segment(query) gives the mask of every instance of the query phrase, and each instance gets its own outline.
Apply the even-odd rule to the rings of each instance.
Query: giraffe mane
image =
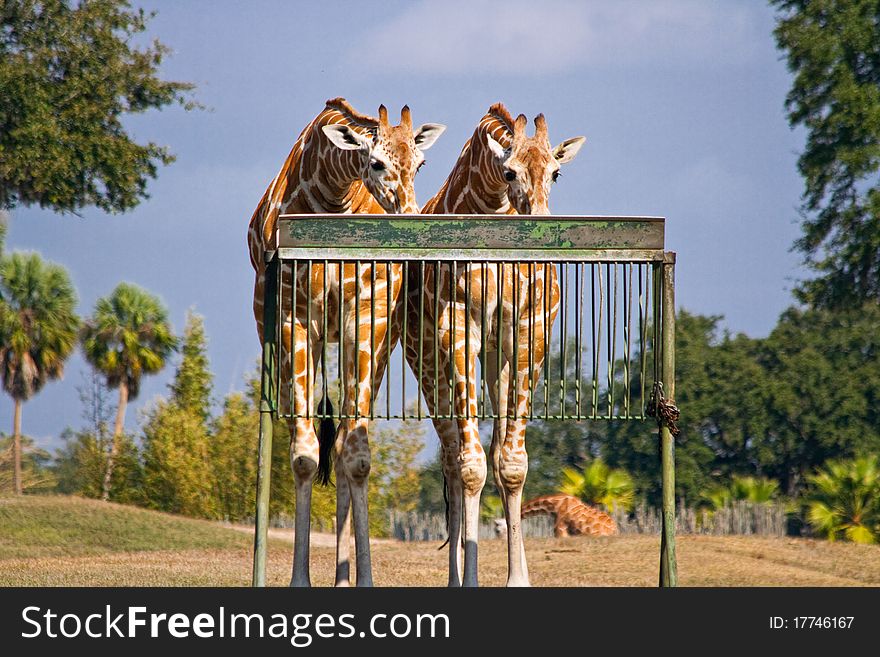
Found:
[[[369,128],[374,130],[378,128],[379,124],[379,119],[359,112],[352,107],[344,97],[337,97],[326,101],[326,108],[337,110],[342,113],[350,120],[364,127]]]
[[[490,106],[487,113],[505,123],[509,131],[513,134],[514,126],[514,120],[503,103],[499,102]]]

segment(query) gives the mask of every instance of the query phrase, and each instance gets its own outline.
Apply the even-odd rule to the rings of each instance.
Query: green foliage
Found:
[[[745,501],[754,504],[765,504],[770,503],[776,498],[779,488],[779,482],[763,477],[732,475],[730,485],[716,487],[704,493],[703,498],[715,510],[727,507],[737,501]]]
[[[177,345],[177,340],[172,333],[166,309],[159,299],[136,285],[121,282],[109,296],[98,299],[92,317],[86,320],[80,336],[85,358],[97,370],[105,376],[109,387],[116,388],[124,381],[128,389],[129,399],[135,399],[138,394],[141,377],[146,374],[154,374],[164,368],[167,359]]]
[[[144,495],[145,505],[151,508],[198,517],[215,518],[220,515],[213,487],[214,480],[210,458],[210,437],[200,418],[189,411],[164,400],[159,400],[147,413],[143,431]]]
[[[0,259],[0,369],[4,390],[16,400],[25,401],[38,392],[48,380],[59,378],[63,375],[64,362],[74,349],[79,322],[75,309],[77,301],[76,293],[65,269],[59,265],[43,261],[38,254],[16,252]]]
[[[170,386],[172,399],[176,405],[193,413],[201,418],[203,422],[207,422],[210,415],[213,376],[209,366],[207,355],[207,346],[203,317],[189,310],[186,320],[181,348],[182,360],[176,371],[174,379]]]
[[[819,278],[803,283],[798,291],[801,299],[818,305],[841,307],[880,299],[880,184],[876,175],[880,165],[880,28],[877,0],[770,0],[780,11],[774,33],[778,47],[785,52],[789,70],[796,76],[786,100],[790,124],[807,128],[807,145],[797,164],[805,182],[803,236],[795,243]]]
[[[51,458],[48,452],[35,446],[33,440],[28,436],[21,436],[21,450],[22,489],[24,493],[34,494],[51,492],[54,488],[56,482],[53,471],[49,466]],[[0,492],[5,492],[12,489],[14,452],[13,447],[13,437],[8,435],[0,434]]]
[[[101,497],[102,487],[106,466],[109,437],[102,438],[89,431],[73,431],[68,429],[61,436],[65,444],[55,453],[53,469],[56,481],[55,492],[97,499]],[[123,433],[119,438],[119,448],[111,478],[109,497],[111,501],[122,503],[141,504],[145,502],[143,486],[143,471],[140,453],[131,435]]]
[[[417,458],[424,445],[425,424],[418,421],[407,421],[401,424],[396,422],[373,426],[370,432],[371,466],[369,481],[369,498],[371,535],[387,535],[389,529],[387,511],[392,509],[402,512],[415,511],[418,506],[420,478]]]
[[[832,541],[841,538],[857,543],[874,544],[880,539],[880,457],[874,454],[846,461],[836,460],[829,461],[820,471],[808,478],[812,487],[808,509],[808,520],[815,530]]]
[[[781,481],[785,493],[792,497],[802,488],[805,476],[829,459],[851,458],[858,453],[880,452],[880,338],[880,306],[868,302],[862,308],[836,311],[791,309],[785,312],[774,330],[761,345],[759,362],[767,374],[767,384],[761,392],[765,397],[769,424],[767,431],[758,437],[753,446],[756,460],[764,473]]]
[[[92,204],[112,213],[130,210],[146,195],[147,179],[156,177],[157,166],[174,161],[168,149],[152,142],[137,144],[123,126],[124,117],[178,103],[189,109],[196,106],[187,99],[192,84],[162,80],[157,76],[169,49],[157,40],[143,48],[135,47],[152,16],[131,8],[125,0],[92,0],[87,2],[6,0],[0,8],[0,207],[35,204],[61,212],[72,212]]]
[[[612,512],[618,509],[628,511],[633,508],[635,497],[634,482],[628,473],[622,469],[611,469],[601,458],[596,458],[584,466],[582,470],[568,467],[562,469],[562,481],[559,487],[560,492],[575,496],[587,503],[593,505],[601,505]]]
[[[259,424],[257,412],[250,400],[240,393],[232,393],[225,398],[222,415],[214,421],[209,446],[209,458],[214,492],[218,513],[222,518],[235,521],[241,521],[253,515],[256,496],[257,450]]]

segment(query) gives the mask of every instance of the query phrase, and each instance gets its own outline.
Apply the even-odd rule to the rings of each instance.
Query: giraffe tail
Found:
[[[318,468],[315,475],[318,482],[325,487],[330,483],[331,477],[333,451],[337,430],[333,420],[334,409],[328,395],[327,381],[325,377],[322,398],[318,405],[317,414],[324,417],[320,422],[318,433],[319,449],[319,457]]]

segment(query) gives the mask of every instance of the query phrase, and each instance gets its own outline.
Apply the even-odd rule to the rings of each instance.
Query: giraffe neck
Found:
[[[471,138],[466,142],[454,167],[438,194],[425,205],[423,213],[496,214],[509,214],[513,212],[507,197],[507,184],[504,179],[502,169],[486,145],[486,135],[490,135],[507,149],[512,139],[512,127],[509,122],[496,113],[490,111],[480,122]]]
[[[250,222],[251,261],[256,270],[262,266],[262,249],[273,248],[278,215],[282,213],[385,213],[375,200],[360,180],[360,164],[358,151],[347,151],[334,147],[321,129],[324,125],[344,123],[364,134],[375,130],[375,119],[355,114],[341,105],[334,105],[333,101],[304,129],[293,146],[285,162],[265,193]]]

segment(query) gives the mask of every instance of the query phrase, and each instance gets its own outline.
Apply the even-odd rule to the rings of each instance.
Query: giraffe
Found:
[[[556,493],[537,497],[523,503],[521,510],[522,518],[542,514],[548,514],[554,517],[554,534],[556,538],[576,535],[595,536],[607,536],[616,534],[618,530],[616,523],[608,514],[595,507],[589,506],[576,497],[562,493]]]
[[[317,474],[325,484],[329,478],[330,458],[335,450],[337,481],[337,586],[349,585],[350,518],[354,521],[358,586],[372,586],[367,515],[367,481],[371,466],[367,429],[370,401],[381,383],[387,361],[386,331],[392,332],[392,346],[401,332],[393,320],[402,281],[400,265],[377,266],[348,264],[308,265],[301,263],[294,272],[289,264],[281,271],[282,325],[279,355],[282,381],[292,383],[292,398],[287,385],[282,386],[281,405],[298,416],[287,421],[291,436],[290,456],[296,490],[295,539],[291,586],[309,586],[309,539],[312,480]],[[404,106],[398,126],[389,125],[386,107],[379,106],[379,119],[358,113],[344,98],[328,100],[324,109],[300,134],[278,174],[271,182],[249,222],[248,239],[251,263],[255,271],[254,312],[261,341],[265,276],[265,252],[274,248],[278,214],[285,213],[418,213],[413,177],[424,162],[424,154],[446,127],[428,122],[413,131],[410,109]],[[310,418],[314,400],[315,372],[324,341],[340,342],[339,320],[343,320],[342,340],[348,348],[344,351],[342,414],[353,418],[357,407],[361,417],[341,421],[337,431],[323,429],[320,441]],[[325,335],[318,320],[327,302],[329,334]],[[376,327],[371,331],[371,313]],[[296,298],[296,309],[289,307]]]
[[[427,265],[407,274],[422,280],[411,280],[405,306],[408,318],[405,340],[406,357],[421,386],[441,442],[441,457],[449,493],[449,586],[476,586],[480,495],[486,479],[487,465],[478,430],[475,379],[476,358],[483,346],[487,355],[483,365],[495,414],[491,452],[495,482],[502,499],[508,526],[508,586],[528,586],[528,575],[520,527],[521,496],[528,466],[524,440],[526,420],[520,419],[529,412],[529,387],[535,385],[544,357],[544,345],[558,309],[559,295],[555,267],[542,264],[459,263],[454,270],[451,264]],[[520,114],[515,121],[501,103],[491,106],[464,147],[453,169],[439,191],[422,209],[423,214],[549,214],[548,201],[550,185],[557,180],[560,166],[574,157],[586,139],[578,136],[551,147],[543,114],[535,117],[535,135],[526,136],[527,118]],[[425,312],[421,340],[417,330],[420,312]],[[452,408],[457,416],[455,420],[435,416],[449,415]],[[451,372],[454,385],[451,390],[445,372]],[[464,543],[463,581],[460,542]],[[508,407],[517,419],[507,419]],[[482,317],[487,317],[487,327],[481,327]],[[440,375],[434,371],[436,356]],[[417,297],[421,288],[425,299]]]

